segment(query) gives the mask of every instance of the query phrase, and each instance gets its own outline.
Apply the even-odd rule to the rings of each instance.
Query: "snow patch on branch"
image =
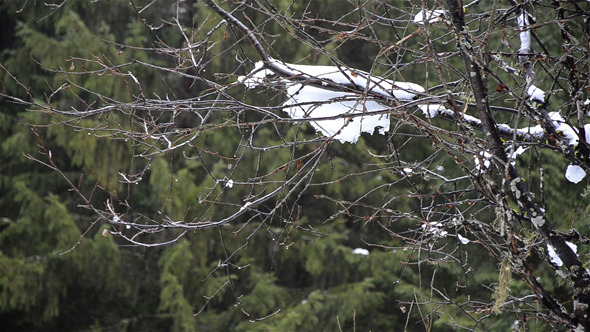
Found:
[[[517,156],[525,152],[528,148],[522,147],[524,146],[518,146],[515,151],[508,154],[508,157],[511,159],[516,159]],[[512,147],[510,147],[510,152],[512,149]]]
[[[446,11],[444,10],[434,10],[430,11],[420,10],[414,17],[413,22],[420,25],[431,24],[441,21]]]
[[[492,156],[493,155],[486,151],[481,152],[473,158],[475,159],[474,160],[475,166],[478,171],[481,170],[480,157],[482,161],[484,169],[488,169],[490,165]]]
[[[350,117],[345,116],[385,110],[387,106],[382,105],[375,101],[367,100],[359,93],[343,92],[348,87],[353,86],[359,89],[386,97],[394,97],[401,101],[410,101],[426,90],[418,84],[406,82],[395,82],[354,69],[331,66],[321,66],[301,65],[286,63],[271,58],[272,66],[283,74],[291,72],[292,77],[278,77],[278,82],[287,83],[287,99],[283,104],[284,110],[292,118],[308,121],[319,132],[325,136],[344,142],[356,143],[362,132],[373,133],[376,129],[381,135],[389,131],[389,116],[385,114],[366,115]],[[264,63],[260,61],[255,64],[255,68],[248,76],[238,76],[238,82],[250,88],[265,84],[265,79],[274,74],[273,70],[264,68]],[[342,91],[334,91],[334,86],[342,85]],[[305,80],[313,80],[316,86],[306,84]],[[333,119],[321,120],[312,120],[316,118],[324,118],[333,116]],[[317,86],[319,82],[325,89]]]
[[[394,82],[390,80],[386,80],[387,86],[391,85],[392,93],[394,97],[401,101],[410,101],[417,97],[417,95],[425,92],[425,89],[420,85],[414,83],[406,82]]]
[[[577,129],[572,127],[566,123],[565,119],[561,116],[559,112],[549,112],[548,115],[552,122],[555,127],[556,132],[566,143],[566,144],[574,147],[578,145],[579,141],[579,138]],[[544,134],[544,129],[540,124],[535,126],[522,128],[516,130],[518,136],[526,136],[528,135],[533,138],[539,140],[543,138]],[[590,133],[590,124],[586,124],[584,127],[586,133]],[[590,138],[590,135],[586,134],[586,138]],[[507,125],[498,125],[500,126],[505,126]]]
[[[562,260],[559,257],[556,252],[554,247],[549,244],[547,244],[547,246],[548,254],[551,260],[551,262],[559,267],[561,267],[563,264]],[[571,248],[575,255],[576,253],[577,255],[577,245],[574,244],[566,240],[566,244]]]
[[[283,73],[290,73],[292,77],[282,77],[278,79],[280,82],[295,83],[301,82],[306,79],[313,80],[321,80],[323,85],[327,87],[331,84],[348,86],[353,85],[363,90],[385,96],[393,96],[402,101],[406,101],[413,100],[417,95],[425,92],[425,89],[420,85],[408,82],[396,82],[376,76],[371,75],[363,71],[351,68],[332,66],[310,65],[302,65],[287,63],[274,59],[270,59],[272,66]],[[239,76],[237,81],[244,84],[250,88],[264,84],[264,78],[273,74],[272,69],[264,69],[264,63],[260,61],[255,64],[254,70],[248,76]]]
[[[462,244],[467,244],[471,241],[465,237],[464,238],[461,234],[457,233],[457,236],[459,240]]]
[[[530,53],[531,45],[531,33],[529,29],[529,22],[527,13],[523,10],[521,14],[517,16],[517,20],[518,26],[520,30],[519,36],[521,44],[521,46],[518,52],[521,53]]]
[[[337,92],[299,84],[294,84],[287,88],[288,99],[284,103],[284,111],[288,113],[291,118],[300,119],[324,117],[333,117],[343,115],[383,110],[385,107],[374,101],[363,101],[356,96],[347,93]],[[328,120],[309,121],[313,127],[327,137],[331,137],[343,143],[347,142],[356,143],[363,131],[371,134],[377,129],[379,134],[385,134],[389,129],[390,120],[387,114],[367,115],[359,117],[339,118]]]
[[[429,222],[431,223],[427,223],[420,225],[423,230],[428,232],[436,236],[441,237],[446,237],[449,233],[443,229],[443,224],[439,222]]]
[[[575,146],[578,144],[579,140],[578,134],[576,129],[567,124],[565,120],[559,112],[551,112],[548,114],[554,125],[556,133],[561,137],[562,137],[566,140],[568,145]]]
[[[436,117],[439,113],[447,112],[451,112],[450,111],[440,104],[425,104],[421,105],[418,105],[418,107],[423,113],[426,118],[432,118]]]
[[[522,154],[528,150],[528,147],[519,146],[513,151],[512,152],[514,146],[510,145],[505,150],[509,159],[511,164],[514,166],[516,163],[515,161],[518,156]]]
[[[265,64],[261,61],[255,63],[255,67],[248,76],[238,76],[237,82],[245,85],[249,90],[258,86],[264,85],[265,81],[263,80],[268,76],[274,75],[272,71],[268,69],[264,69],[263,66]]]
[[[241,212],[242,211],[249,208],[250,205],[252,205],[252,202],[245,202],[245,204],[241,207],[239,211]]]
[[[532,101],[544,102],[545,98],[545,92],[539,88],[534,85],[530,85],[527,91],[528,97],[529,95],[529,100]]]
[[[544,134],[544,129],[539,125],[535,125],[537,126],[521,128],[516,130],[518,136],[525,136],[529,135],[532,138],[539,140],[543,138]]]

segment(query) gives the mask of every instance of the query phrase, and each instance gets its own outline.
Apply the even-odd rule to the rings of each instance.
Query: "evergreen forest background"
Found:
[[[275,220],[267,224],[245,215],[239,227],[220,227],[190,232],[168,246],[136,246],[104,231],[111,227],[86,208],[67,180],[99,202],[128,199],[143,215],[165,214],[176,220],[206,213],[214,219],[222,219],[233,206],[213,205],[202,207],[201,200],[218,179],[271,173],[284,162],[313,150],[307,144],[296,150],[282,149],[263,155],[247,150],[240,158],[240,167],[232,168],[244,136],[232,125],[208,131],[198,140],[203,153],[198,160],[179,150],[156,156],[150,161],[149,179],[136,185],[121,183],[119,172],[145,167],[135,158],[140,148],[100,130],[107,121],[131,127],[120,114],[82,120],[73,127],[58,125],[63,119],[27,108],[0,97],[0,325],[2,331],[397,331],[451,331],[464,324],[478,330],[507,330],[525,327],[512,312],[474,311],[464,315],[462,307],[445,306],[442,310],[436,301],[444,297],[453,301],[490,299],[499,280],[500,261],[490,260],[485,249],[470,248],[469,265],[431,253],[420,252],[392,233],[421,228],[411,219],[391,225],[389,230],[368,221],[362,204],[334,215],[344,207],[340,202],[353,201],[383,183],[399,180],[389,172],[364,172],[367,164],[380,163],[374,155],[387,151],[384,136],[363,134],[358,144],[331,143],[328,156],[314,175],[314,183],[326,183],[330,186],[311,186],[297,198],[296,225]],[[66,82],[77,85],[76,98],[55,96],[53,103],[62,109],[100,102],[98,94],[114,100],[131,101],[128,82],[110,75],[67,75],[61,70],[97,70],[106,58],[114,65],[126,65],[142,83],[143,94],[178,99],[193,99],[210,87],[174,73],[165,73],[142,63],[174,68],[175,57],[153,51],[159,44],[182,46],[185,38],[171,22],[152,32],[148,23],[177,16],[176,2],[158,1],[140,19],[130,1],[68,1],[54,12],[39,1],[25,2],[5,0],[0,2],[0,63],[2,67],[2,90],[9,95],[42,98]],[[562,178],[565,160],[544,153],[550,215],[563,230],[575,222],[581,230],[588,231],[588,204],[583,185],[574,186]],[[266,33],[274,32],[272,49],[282,60],[295,62],[306,57],[308,64],[330,64],[329,59],[293,42],[282,27],[269,25]],[[337,41],[324,45],[337,58],[352,67],[370,70],[377,47],[358,39],[342,45]],[[281,10],[308,11],[325,18],[343,18],[354,6],[343,0],[275,2]],[[204,32],[216,25],[211,12],[201,1],[183,1],[182,25]],[[214,81],[222,73],[229,82],[252,68],[236,68],[235,53],[209,58],[205,75]],[[402,197],[395,203],[398,210],[416,209],[415,199],[403,196],[414,189],[412,183],[400,180],[388,193]],[[406,160],[424,160],[434,149],[427,141],[400,149]],[[213,54],[222,54],[237,38],[228,27],[215,31]],[[285,137],[316,137],[313,128],[281,124]],[[283,143],[271,130],[263,128],[256,137],[257,146],[271,146]],[[427,66],[414,66],[404,71],[405,79],[423,84]],[[249,187],[236,185],[223,193],[230,200],[249,195]],[[248,94],[247,98],[279,103],[272,89]],[[525,328],[540,331],[552,329],[532,314]],[[177,121],[178,128],[196,127],[198,119],[187,115]],[[529,290],[523,282],[512,281],[509,292],[515,296]],[[455,165],[442,158],[435,160],[452,175],[462,174]],[[412,264],[413,260],[433,254],[431,264]],[[37,160],[47,160],[48,154],[63,175]],[[438,239],[440,245],[459,247],[457,240]],[[545,286],[555,294],[560,294],[560,282]],[[174,233],[152,235],[154,244]],[[440,295],[429,291],[431,283],[446,292]],[[537,271],[541,277],[552,271],[541,265]],[[236,87],[231,94],[246,95],[244,87]],[[368,249],[369,255],[352,253],[355,248]],[[395,1],[402,8],[408,8],[408,1]],[[492,214],[479,217],[494,222]],[[77,59],[97,59],[95,64]],[[231,254],[231,264],[221,264]],[[252,49],[243,50],[255,59]],[[388,39],[387,29],[380,36]],[[336,199],[321,199],[324,194]]]

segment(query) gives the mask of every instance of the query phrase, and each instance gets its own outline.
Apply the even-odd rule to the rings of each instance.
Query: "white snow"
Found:
[[[416,94],[424,93],[425,89],[420,85],[414,83],[406,82],[397,82],[393,83],[393,81],[387,80],[386,84],[391,84],[392,88],[392,94],[398,99],[402,101],[409,101],[414,99],[418,95]],[[389,85],[385,85],[386,87]]]
[[[253,203],[251,202],[246,202],[240,209],[240,211],[244,210]]]
[[[333,117],[348,114],[352,114],[382,110],[386,108],[374,101],[361,101],[355,95],[312,87],[299,84],[295,84],[287,88],[288,99],[284,103],[284,111],[288,113],[291,118],[302,119],[324,117]],[[310,121],[311,125],[325,136],[334,138],[344,143],[346,142],[355,143],[362,132],[373,133],[376,128],[381,135],[389,130],[390,121],[388,114],[379,114],[348,118],[343,117],[327,120]]]
[[[563,137],[567,139],[568,144],[574,146],[578,144],[579,138],[576,130],[566,123],[564,119],[559,112],[551,112],[548,114],[552,121],[555,127],[556,133]]]
[[[225,186],[225,187],[230,188],[232,188],[234,183],[235,182],[231,179],[229,180],[228,180]]]
[[[421,11],[417,13],[414,17],[413,22],[418,24],[420,25],[436,23],[436,22],[441,21],[441,19],[444,15],[445,14],[445,10],[437,10],[427,11],[421,10]]]
[[[568,145],[572,145],[574,146],[578,144],[579,138],[577,134],[577,130],[576,130],[567,124],[565,123],[553,123],[556,124],[556,133],[561,136],[568,140],[567,141]]]
[[[244,84],[247,88],[251,89],[264,84],[264,80],[267,76],[271,76],[273,73],[272,71],[267,69],[263,69],[263,63],[264,62],[260,61],[255,63],[255,67],[253,71],[247,76],[238,76],[237,82]]]
[[[586,173],[583,168],[577,165],[570,164],[567,168],[565,174],[566,179],[571,182],[576,184],[580,182],[586,175]]]
[[[566,121],[564,119],[559,112],[549,112],[548,114],[550,119],[555,122],[562,122]]]
[[[418,105],[418,108],[420,108],[426,118],[433,118],[438,114],[443,112],[448,111],[443,105],[439,104],[421,104],[423,105]]]
[[[363,255],[367,256],[368,254],[369,256],[369,251],[367,249],[361,248],[355,248],[352,252],[352,254]]]
[[[517,22],[520,29],[519,37],[521,42],[521,46],[518,53],[530,53],[531,43],[531,34],[528,28],[529,23],[526,12],[523,11],[521,15],[517,16]]]
[[[483,158],[483,165],[485,169],[489,168],[490,164],[490,160],[492,156],[491,154],[486,151],[483,151],[479,153],[479,156],[474,156],[474,161],[476,169],[479,170],[481,169],[480,160],[480,156],[482,160]]]
[[[429,222],[431,223],[426,223],[421,225],[422,229],[431,233],[437,236],[444,237],[448,235],[448,232],[443,229],[442,230],[443,224],[439,222]]]
[[[510,161],[512,165],[515,165],[515,160],[517,157],[518,156],[528,150],[528,147],[526,148],[522,146],[518,146],[514,152],[510,152],[512,151],[512,145],[511,145],[506,148],[506,152],[508,156],[508,158],[512,161]]]
[[[287,63],[274,59],[270,59],[271,63],[276,67],[286,72],[289,72],[299,79],[280,78],[279,80],[285,82],[295,82],[302,79],[309,78],[320,79],[330,81],[336,84],[349,84],[353,83],[357,86],[373,92],[387,96],[392,95],[401,100],[412,100],[417,94],[425,92],[425,89],[420,85],[408,82],[396,82],[376,76],[370,75],[366,72],[351,68],[332,66],[310,65],[302,65]],[[264,65],[261,60],[255,64],[254,70],[247,76],[238,76],[238,83],[244,83],[248,88],[263,84],[265,82],[261,79],[274,73],[268,69],[261,70]],[[322,82],[322,85],[327,85],[327,82]]]
[[[554,247],[549,244],[547,244],[548,255],[550,256],[551,262],[558,266],[559,267],[563,265],[563,263],[556,253]],[[566,243],[572,250],[576,255],[577,253],[577,245],[574,244],[568,241],[566,241]]]
[[[460,234],[457,234],[457,236],[459,240],[462,244],[467,244],[471,241],[470,240],[464,237]]]
[[[430,104],[430,106],[422,105],[417,106],[421,109],[425,116],[442,114],[447,117],[454,117],[456,116],[455,112],[447,108],[440,104]],[[466,114],[460,114],[464,121],[468,122],[470,124],[476,125],[481,124],[481,121],[477,118],[473,116]]]
[[[529,100],[532,101],[544,102],[545,98],[545,92],[541,89],[537,87],[534,85],[530,85],[527,91],[528,96],[530,97]]]
[[[543,138],[544,133],[544,129],[540,125],[536,125],[536,126],[517,129],[517,134],[520,135],[529,135],[534,138],[539,139]]]
[[[413,173],[413,169],[411,168],[406,167],[406,168],[403,169],[404,173],[409,174],[407,175],[411,175]]]
[[[509,158],[512,159],[514,159],[519,155],[525,152],[528,148],[522,147],[524,146],[519,146],[515,151],[510,154],[509,153]]]
[[[564,119],[559,112],[549,112],[548,114],[553,123],[555,127],[556,132],[559,136],[565,140],[568,145],[575,146],[579,143],[579,138],[577,130],[566,123]],[[517,129],[517,135],[529,135],[536,139],[542,139],[544,134],[544,130],[541,125],[536,125],[536,126]],[[586,124],[584,127],[585,129],[587,142],[590,137],[590,124]]]
[[[328,83],[337,84],[354,85],[363,89],[385,96],[393,96],[401,101],[413,100],[417,95],[425,91],[423,87],[417,84],[405,82],[395,82],[375,76],[355,69],[332,66],[321,66],[301,65],[286,63],[271,59],[272,64],[285,72],[292,73],[294,78],[282,77],[277,80],[287,83],[287,99],[284,103],[284,111],[288,113],[290,117],[309,121],[314,128],[325,136],[344,142],[356,143],[362,132],[373,133],[376,128],[381,135],[389,131],[389,118],[387,114],[364,115],[355,117],[338,117],[343,115],[364,113],[383,110],[387,107],[373,101],[365,101],[359,94],[335,91],[307,85],[300,83],[302,79],[322,79],[321,86],[328,86]],[[262,69],[264,65],[262,61],[255,63],[255,68],[249,75],[238,77],[238,83],[243,83],[248,89],[264,84],[264,78],[274,73],[268,69]],[[339,118],[324,120],[309,120],[310,118],[337,117]]]
[[[479,119],[476,118],[472,116],[467,114],[463,114],[463,118],[466,119],[464,120],[470,123],[480,122]]]

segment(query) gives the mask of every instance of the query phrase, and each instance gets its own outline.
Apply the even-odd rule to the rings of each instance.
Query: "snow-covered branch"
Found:
[[[242,83],[249,88],[265,84],[267,77],[275,74],[274,69],[279,68],[281,73],[291,72],[291,76],[285,77],[279,76],[278,81],[286,85],[287,99],[284,103],[284,109],[292,118],[309,119],[350,114],[368,114],[357,118],[340,118],[332,120],[311,120],[310,122],[314,128],[325,136],[344,142],[355,143],[362,132],[373,133],[376,129],[381,135],[389,131],[390,121],[388,114],[368,115],[372,112],[387,109],[387,105],[395,101],[410,101],[426,91],[420,85],[406,82],[396,82],[368,74],[359,70],[348,68],[344,69],[334,66],[317,66],[292,64],[270,59],[273,70],[265,69],[263,61],[257,62],[254,69],[249,75],[238,77],[238,82]],[[373,100],[365,100],[368,94],[381,96],[382,103]],[[322,89],[316,85],[308,85],[308,81],[321,82]],[[348,92],[350,84],[356,87],[356,93]],[[331,90],[327,87],[342,86],[340,91]]]

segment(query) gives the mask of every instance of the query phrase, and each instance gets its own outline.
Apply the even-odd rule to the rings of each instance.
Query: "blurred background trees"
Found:
[[[389,101],[391,125],[388,135],[363,133],[357,144],[343,143],[319,135],[306,121],[292,121],[280,110],[285,97],[284,84],[269,77],[266,85],[250,90],[236,83],[238,75],[247,75],[261,58],[238,30],[202,1],[135,1],[1,2],[0,43],[2,91],[0,109],[0,324],[4,330],[219,331],[457,330],[562,329],[571,327],[540,299],[516,261],[525,261],[549,295],[570,312],[573,305],[571,277],[560,278],[563,269],[550,262],[545,241],[514,197],[505,200],[515,214],[512,225],[503,218],[494,190],[510,190],[502,178],[502,166],[491,166],[489,172],[476,167],[480,153],[486,150],[485,133],[464,121],[425,117],[414,102]],[[447,7],[435,1],[296,1],[224,2],[220,4],[253,31],[271,57],[287,62],[311,65],[344,65],[397,81],[415,82],[428,89],[419,102],[459,105],[460,113],[476,116],[474,99],[449,16],[434,25],[412,22],[418,11]],[[586,3],[473,1],[465,10],[466,25],[477,46],[476,55],[490,67],[485,78],[496,121],[520,128],[544,123],[539,109],[559,111],[574,128],[578,123],[578,106],[588,95],[587,37]],[[576,243],[579,260],[587,267],[589,213],[585,179],[574,186],[563,175],[574,154],[582,164],[588,159],[580,151],[560,152],[558,135],[516,143],[531,149],[518,157],[517,168],[562,238]],[[525,93],[529,86],[518,58],[520,30],[515,18],[524,9],[539,19],[532,25],[534,54],[526,54],[537,72],[539,86],[552,97],[534,104]],[[494,57],[516,69],[508,72]]]

